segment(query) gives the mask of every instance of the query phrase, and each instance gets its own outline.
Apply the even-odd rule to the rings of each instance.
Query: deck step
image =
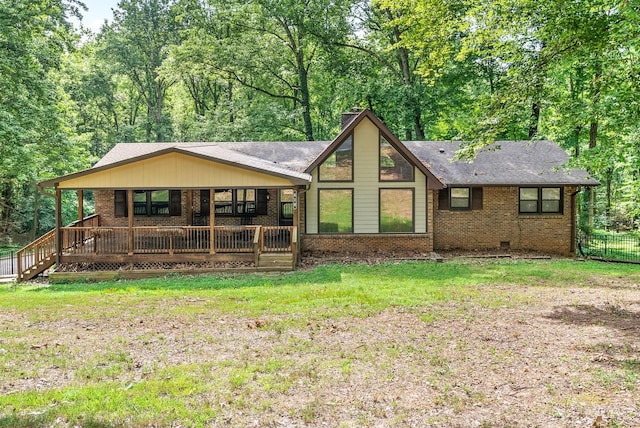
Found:
[[[26,281],[31,279],[35,277],[49,268],[55,263],[55,259],[54,254],[42,260],[37,264],[28,268],[28,269],[24,270],[22,274],[17,278],[21,281]]]
[[[259,257],[258,263],[259,267],[266,267],[286,269],[294,269],[294,258],[293,254],[289,253],[262,253]]]

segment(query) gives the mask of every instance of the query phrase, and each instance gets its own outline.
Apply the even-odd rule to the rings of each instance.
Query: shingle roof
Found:
[[[405,142],[406,146],[447,186],[456,185],[583,185],[590,186],[600,184],[585,171],[568,167],[568,154],[552,141],[540,141],[499,141],[479,150],[473,160],[453,160],[460,147],[460,142],[416,141]]]
[[[171,152],[178,152],[211,160],[255,170],[282,177],[286,177],[300,184],[311,182],[311,175],[263,157],[259,157],[244,153],[238,150],[223,147],[223,143],[120,143],[115,146],[98,162],[90,169],[65,176],[65,178],[69,178],[83,175],[115,166],[158,155]],[[43,181],[40,185],[54,185],[60,178]]]
[[[115,146],[101,159],[95,164],[94,168],[101,167],[111,164],[124,161],[143,156],[147,156],[159,151],[175,148],[216,158],[218,153],[233,151],[259,159],[271,162],[295,171],[302,171],[332,142],[328,141],[304,141],[302,142],[207,142],[185,143],[120,143]]]
[[[582,185],[591,186],[600,184],[585,171],[568,167],[568,154],[553,141],[500,141],[479,150],[474,160],[453,160],[460,147],[460,142],[436,141],[411,141],[403,143],[428,170],[445,185]],[[237,142],[163,143],[122,143],[117,145],[92,168],[100,168],[169,150],[176,150],[202,157],[226,162],[307,181],[311,180],[310,175],[303,172],[331,145],[331,141],[303,141],[299,142]]]

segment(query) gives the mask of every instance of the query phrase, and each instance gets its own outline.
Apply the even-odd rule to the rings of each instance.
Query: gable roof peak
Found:
[[[362,121],[366,118],[370,120],[379,130],[386,140],[402,153],[404,157],[430,179],[428,183],[429,188],[439,189],[444,187],[444,184],[397,138],[381,120],[369,109],[364,109],[355,116],[342,130],[325,150],[319,154],[316,159],[303,171],[309,174],[330,156],[337,147],[345,141],[345,140]]]

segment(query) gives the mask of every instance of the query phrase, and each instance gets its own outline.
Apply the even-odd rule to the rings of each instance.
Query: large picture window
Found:
[[[523,214],[535,214],[539,213],[546,214],[562,213],[562,188],[558,187],[545,187],[541,188],[519,188],[519,212]]]
[[[414,230],[414,189],[380,189],[379,200],[380,213],[379,224],[379,229],[380,233],[412,233]]]
[[[133,211],[135,216],[181,216],[181,190],[165,190],[133,190]],[[116,217],[128,217],[127,190],[116,190],[114,194],[114,199],[115,213]]]
[[[353,233],[353,189],[319,189],[318,193],[319,201],[319,233]]]
[[[404,156],[380,133],[379,140],[379,177],[380,181],[414,181],[414,169],[412,164],[404,158]]]
[[[319,168],[319,181],[344,181],[346,182],[353,181],[353,136],[349,135],[324,161]]]

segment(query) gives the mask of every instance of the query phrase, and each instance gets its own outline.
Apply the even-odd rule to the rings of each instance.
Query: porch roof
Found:
[[[70,189],[77,188],[157,188],[162,187],[177,188],[216,187],[249,187],[303,185],[311,181],[310,175],[278,163],[222,147],[216,143],[123,143],[117,145],[93,167],[86,170],[44,181],[38,184],[43,187],[53,186]]]

